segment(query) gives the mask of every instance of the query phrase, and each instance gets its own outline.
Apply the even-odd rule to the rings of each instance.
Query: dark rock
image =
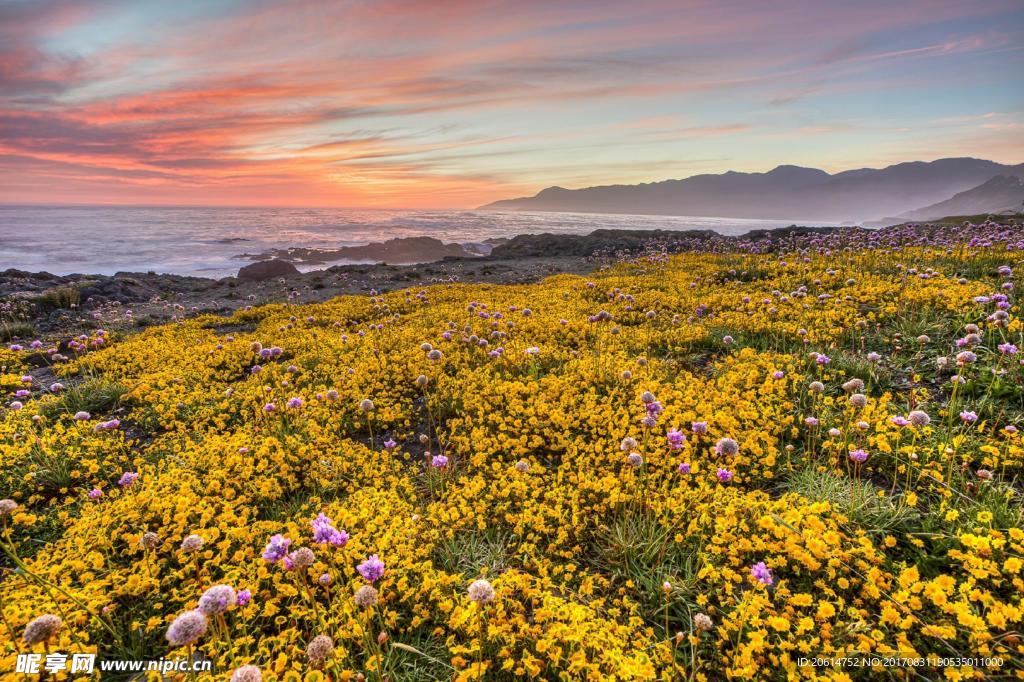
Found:
[[[635,250],[643,248],[645,244],[658,239],[705,238],[714,237],[715,233],[709,230],[674,231],[656,230],[618,230],[600,229],[585,235],[575,234],[520,234],[503,244],[495,246],[489,257],[493,259],[535,257],[543,256],[552,257],[588,257],[599,251]]]
[[[300,274],[296,267],[292,264],[286,261],[278,259],[257,262],[243,267],[239,271],[237,277],[242,280],[255,281],[262,281],[282,277],[292,276]]]
[[[419,237],[395,238],[382,242],[375,242],[364,246],[342,247],[335,249],[315,249],[300,247],[276,250],[260,255],[260,257],[269,257],[310,264],[323,264],[338,260],[371,261],[379,263],[406,264],[435,262],[450,257],[478,257],[490,251],[489,245],[484,244],[467,247],[457,243],[445,243],[435,238],[423,236]]]

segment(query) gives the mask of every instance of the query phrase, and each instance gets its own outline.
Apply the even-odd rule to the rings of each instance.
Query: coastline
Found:
[[[560,274],[583,275],[622,260],[684,252],[788,251],[854,235],[898,236],[903,225],[877,230],[855,227],[789,227],[754,230],[739,236],[726,236],[710,230],[617,230],[599,229],[586,234],[520,234],[506,240],[496,240],[489,255],[448,256],[425,263],[346,263],[300,273],[287,261],[271,261],[293,271],[286,276],[270,276],[258,281],[231,277],[216,279],[172,274],[121,272],[111,275],[76,274],[60,275],[11,269],[0,271],[0,305],[5,306],[0,323],[0,343],[82,334],[98,327],[124,333],[201,314],[229,315],[241,308],[276,303],[319,303],[341,295],[370,295],[399,289],[456,283],[523,284]],[[916,227],[915,235],[973,219],[981,223],[986,216],[959,216]],[[392,255],[399,252],[391,239],[387,247]],[[311,249],[300,249],[303,259],[310,258]],[[419,246],[423,239],[413,237],[408,244]]]

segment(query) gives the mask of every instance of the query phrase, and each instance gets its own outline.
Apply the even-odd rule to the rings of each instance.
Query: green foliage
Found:
[[[510,567],[515,551],[515,541],[511,532],[498,528],[488,528],[483,530],[456,531],[453,536],[439,543],[434,554],[434,562],[436,566],[450,573],[463,575],[468,578],[479,577],[485,570],[488,575],[497,575]]]
[[[80,291],[75,287],[69,286],[53,287],[45,291],[33,300],[44,311],[51,311],[61,309],[69,309],[77,306],[80,302]]]
[[[873,533],[884,534],[913,527],[920,513],[905,503],[900,496],[892,496],[885,490],[867,480],[852,478],[831,470],[821,470],[812,466],[794,472],[781,485],[782,489],[797,493],[811,501],[829,503],[833,509],[847,517],[851,523]]]
[[[44,403],[42,410],[44,415],[51,419],[57,418],[61,415],[68,414],[72,415],[81,411],[87,412],[94,416],[101,414],[107,414],[119,406],[130,391],[129,388],[115,381],[104,379],[93,379],[81,384],[67,388],[57,400]]]
[[[17,339],[27,339],[33,336],[35,332],[35,328],[30,322],[14,321],[0,321],[0,342],[5,342]]]

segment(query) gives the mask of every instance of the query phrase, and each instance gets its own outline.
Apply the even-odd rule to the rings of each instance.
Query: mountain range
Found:
[[[1024,164],[1008,165],[975,158],[946,158],[928,162],[906,162],[879,169],[865,168],[831,174],[823,170],[784,164],[764,173],[730,172],[633,185],[613,185],[571,189],[550,186],[533,196],[492,202],[481,209],[692,216],[851,223],[878,222],[891,216],[907,220],[927,220],[945,216],[1019,209],[1024,201]]]

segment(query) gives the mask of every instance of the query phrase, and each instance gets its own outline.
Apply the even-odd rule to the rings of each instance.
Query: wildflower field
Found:
[[[1024,679],[1024,530],[1021,489],[1024,466],[1024,337],[1017,279],[1024,270],[1024,237],[1018,227],[987,224],[834,233],[621,260],[586,277],[560,275],[529,285],[444,284],[311,305],[266,305],[222,317],[205,315],[131,334],[102,329],[83,339],[16,343],[0,351],[0,533],[0,675],[14,677],[16,654],[29,651],[93,652],[103,660],[198,656],[215,664],[202,678],[249,680],[574,680],[869,679]],[[858,667],[822,664],[822,659],[867,661]]]

